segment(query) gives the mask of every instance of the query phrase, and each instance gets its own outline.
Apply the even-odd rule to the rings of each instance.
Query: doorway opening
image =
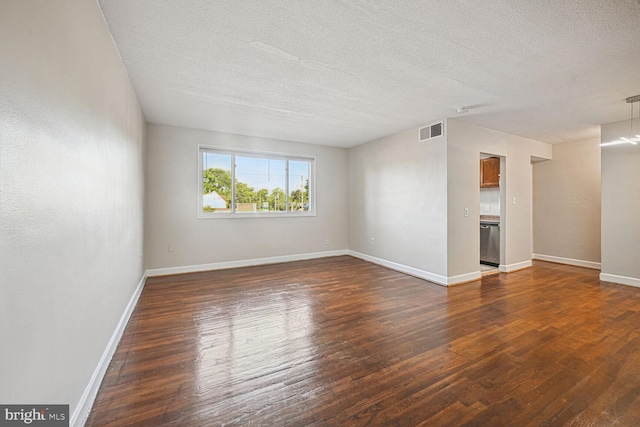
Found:
[[[503,172],[505,161],[505,157],[486,153],[480,153],[480,212],[479,225],[480,229],[479,254],[479,265],[482,276],[499,273],[499,267],[503,260],[503,246],[504,238],[503,234],[504,224],[504,205],[503,200],[505,185]]]

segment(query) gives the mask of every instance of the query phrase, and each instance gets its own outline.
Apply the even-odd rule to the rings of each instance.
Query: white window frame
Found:
[[[257,218],[294,217],[311,217],[316,216],[316,166],[315,168],[316,157],[314,156],[236,149],[205,145],[198,145],[198,180],[197,217],[201,219]],[[235,183],[236,169],[235,156],[252,157],[267,159],[286,160],[286,175],[285,182],[286,206],[287,211],[283,212],[236,212],[235,193]],[[208,152],[232,156],[231,174],[232,184],[232,212],[224,213],[208,212],[204,211],[203,200],[204,181],[203,178],[203,153]],[[309,201],[310,207],[309,211],[289,211],[289,161],[307,161],[310,163],[309,180]]]

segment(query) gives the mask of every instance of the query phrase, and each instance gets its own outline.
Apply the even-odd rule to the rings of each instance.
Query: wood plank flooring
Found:
[[[640,289],[599,282],[598,271],[536,261],[533,268],[509,274],[500,274],[449,289],[347,256],[273,265],[153,278],[149,279],[108,370],[87,425],[212,426],[411,426],[640,425]]]

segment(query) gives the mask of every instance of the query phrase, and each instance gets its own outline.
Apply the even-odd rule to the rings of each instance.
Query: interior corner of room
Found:
[[[600,25],[550,27],[541,8],[522,2],[509,11],[485,4],[494,13],[481,15],[492,32],[467,33],[465,22],[474,22],[481,6],[471,4],[453,28],[431,17],[432,32],[413,20],[422,9],[416,1],[389,7],[398,13],[383,13],[372,5],[338,4],[340,13],[285,0],[283,10],[261,14],[238,1],[223,11],[199,0],[199,8],[158,6],[150,0],[137,2],[72,0],[44,2],[10,0],[0,3],[0,314],[0,352],[0,403],[40,401],[70,403],[72,425],[83,425],[115,349],[149,277],[347,255],[387,267],[445,287],[481,280],[530,267],[538,260],[600,270],[601,281],[640,287],[640,166],[640,103],[624,101],[640,92],[640,57],[637,53],[637,33],[640,4],[634,2],[588,7],[571,3]],[[313,189],[300,179],[283,184],[286,203],[250,200],[247,214],[236,205],[218,218],[203,216],[201,146],[286,159],[313,158]],[[514,37],[513,28],[522,28],[518,46],[500,40]],[[313,213],[301,194],[313,191]],[[578,16],[558,4],[560,16]],[[606,28],[610,38],[600,37],[594,28]],[[503,12],[515,23],[494,19]],[[539,44],[536,27],[547,30]]]

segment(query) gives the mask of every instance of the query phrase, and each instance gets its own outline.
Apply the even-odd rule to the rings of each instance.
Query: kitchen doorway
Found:
[[[505,182],[503,172],[505,164],[505,157],[488,153],[480,153],[480,180],[479,184],[480,198],[480,209],[479,226],[480,230],[479,253],[479,266],[482,276],[499,273],[499,267],[503,259],[502,251],[504,239],[502,231],[505,223],[504,208],[504,196]]]

